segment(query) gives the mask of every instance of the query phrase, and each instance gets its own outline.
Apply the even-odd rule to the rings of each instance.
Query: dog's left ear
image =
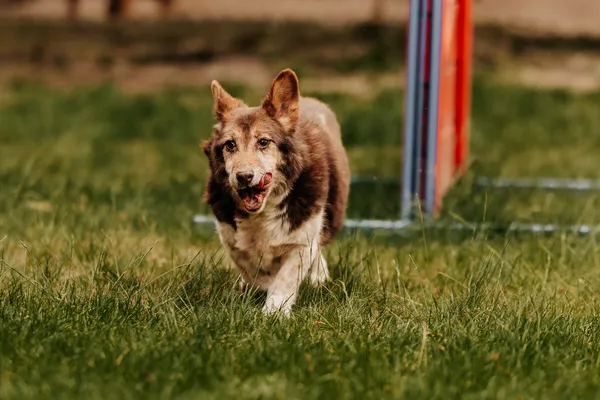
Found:
[[[299,116],[299,100],[300,96],[299,89],[299,82],[295,73],[290,69],[285,69],[279,73],[272,83],[271,89],[262,103],[262,107],[270,117],[276,120],[287,130],[294,128]]]

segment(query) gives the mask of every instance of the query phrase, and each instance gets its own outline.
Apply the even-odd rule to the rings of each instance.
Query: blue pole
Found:
[[[437,151],[438,117],[439,119],[439,97],[441,61],[442,18],[443,6],[443,0],[433,0],[431,39],[430,66],[430,87],[428,101],[429,105],[428,114],[426,171],[424,211],[425,214],[432,214],[434,210],[435,200],[435,170]]]
[[[423,41],[420,30],[421,22],[420,14],[422,9],[422,4],[424,0],[410,0],[410,6],[407,61],[405,100],[404,128],[403,168],[402,175],[401,204],[401,219],[410,219],[412,206],[413,196],[416,192],[416,182],[414,174],[418,164],[418,154],[414,151],[417,144],[417,124],[419,120],[419,112],[420,108],[417,99],[417,92],[420,82],[418,78],[420,71],[423,67],[419,60],[420,45]]]

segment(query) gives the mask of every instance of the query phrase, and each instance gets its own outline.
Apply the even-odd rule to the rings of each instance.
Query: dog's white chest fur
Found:
[[[297,259],[298,268],[305,266],[310,266],[317,254],[320,256],[319,245],[319,238],[323,223],[323,212],[319,213],[292,232],[284,212],[273,207],[273,209],[267,209],[259,214],[236,220],[236,229],[227,224],[217,222],[217,228],[221,241],[227,250],[231,258],[242,274],[245,283],[251,284],[263,290],[268,290],[284,263]]]
[[[236,248],[257,255],[259,253],[264,257],[269,255],[273,252],[273,248],[278,246],[286,242],[290,239],[289,230],[289,225],[285,220],[284,216],[280,214],[263,213],[244,219],[237,219],[237,230],[234,237]]]

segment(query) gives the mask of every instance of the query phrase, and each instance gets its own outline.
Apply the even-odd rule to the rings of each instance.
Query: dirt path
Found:
[[[235,81],[260,87],[267,86],[279,65],[272,65],[257,54],[229,54],[208,62],[186,63],[155,62],[147,65],[122,63],[117,59],[111,68],[103,68],[90,57],[84,57],[103,34],[96,34],[84,39],[85,50],[69,63],[68,73],[59,68],[45,67],[25,62],[8,62],[16,53],[10,49],[0,54],[0,86],[12,80],[15,76],[38,79],[63,87],[79,84],[90,84],[109,80],[126,90],[134,92],[153,90],[168,85],[204,85],[212,79]],[[549,35],[561,38],[579,36],[600,38],[600,0],[475,0],[475,22],[481,25],[497,24],[503,27],[524,32],[525,43],[532,36]],[[230,0],[178,0],[173,17],[195,20],[220,19],[282,21],[287,20],[318,22],[328,24],[353,24],[368,20],[372,13],[372,0],[256,0],[252,1]],[[499,79],[545,87],[567,87],[577,90],[597,90],[600,86],[600,52],[579,52],[576,48],[559,50],[551,44],[540,51],[525,50],[509,56],[503,61],[494,56]],[[318,71],[302,82],[307,91],[336,91],[367,95],[378,88],[403,86],[404,82],[403,70],[393,72],[337,74],[330,70]],[[0,17],[62,19],[65,12],[65,0],[32,0],[21,7],[0,7]],[[389,21],[404,22],[408,11],[408,0],[384,0],[384,17]],[[476,58],[485,58],[487,53],[502,53],[502,44],[493,35],[487,38],[476,37]],[[100,0],[81,0],[81,18],[87,20],[100,20],[103,16],[104,2]],[[133,19],[154,18],[158,10],[153,0],[133,0]],[[179,47],[195,49],[204,47],[205,35]],[[210,29],[210,24],[200,23],[190,31],[198,35],[198,26]],[[308,44],[309,52],[318,52],[316,43]],[[212,38],[209,42],[221,49],[221,45]],[[52,40],[48,38],[46,45],[52,48]],[[278,52],[277,60],[287,58]],[[328,35],[324,31],[311,36]],[[189,32],[182,36],[190,40]],[[73,46],[73,41],[67,40],[69,46]],[[341,47],[349,49],[348,42]],[[100,47],[108,44],[101,42]]]
[[[337,24],[344,23],[353,23],[369,19],[373,12],[373,0],[256,0],[252,1],[230,0],[178,0],[174,16],[192,19],[224,19],[283,20],[306,20]],[[581,35],[600,36],[600,1],[596,0],[474,0],[475,20],[479,23],[493,23],[560,35]],[[0,9],[0,13],[8,16],[46,18],[63,18],[65,11],[64,0],[33,0],[23,6],[4,9]],[[384,0],[384,17],[390,21],[406,21],[408,9],[408,0]],[[96,0],[81,0],[81,16],[86,19],[101,19],[103,15],[104,1]],[[132,14],[136,18],[153,18],[157,13],[157,7],[152,0],[134,0]]]

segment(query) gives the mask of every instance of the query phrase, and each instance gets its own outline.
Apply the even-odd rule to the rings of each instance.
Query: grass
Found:
[[[597,398],[600,387],[600,247],[597,238],[559,234],[552,236],[494,236],[481,231],[463,234],[425,232],[414,238],[346,233],[326,250],[333,278],[322,291],[305,287],[289,321],[260,315],[260,297],[240,297],[234,290],[237,274],[228,268],[218,240],[210,230],[193,226],[189,220],[196,211],[207,211],[201,200],[206,163],[197,145],[211,127],[209,91],[174,90],[150,95],[126,96],[110,86],[81,88],[65,94],[23,81],[0,99],[0,399],[54,398],[205,398],[209,399],[396,398]],[[600,94],[574,94],[497,85],[482,79],[475,82],[472,145],[475,167],[447,198],[444,218],[494,221],[527,220],[600,221],[598,195],[566,196],[561,194],[484,192],[470,184],[474,176],[565,176],[598,177],[597,161]],[[355,175],[398,177],[402,95],[393,89],[367,101],[334,94],[324,96],[339,114]],[[397,187],[353,187],[349,216],[394,218],[397,208]],[[236,92],[258,100],[258,95],[238,86]]]

